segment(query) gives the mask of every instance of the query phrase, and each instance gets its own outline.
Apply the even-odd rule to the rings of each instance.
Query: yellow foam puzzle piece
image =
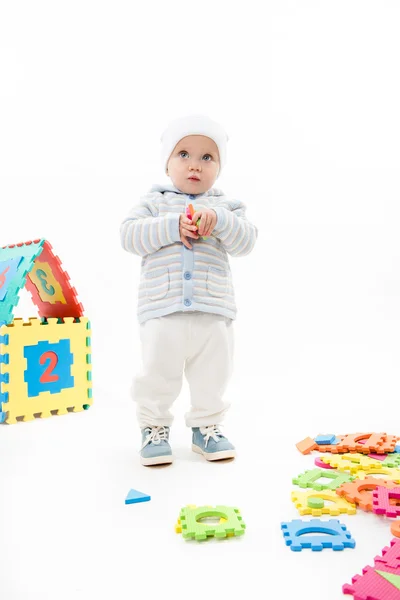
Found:
[[[21,319],[15,319],[8,325],[0,326],[0,335],[8,337],[8,344],[0,344],[0,354],[8,354],[8,364],[1,363],[1,374],[8,373],[8,383],[2,383],[2,391],[8,394],[8,401],[2,403],[2,410],[7,413],[5,423],[15,423],[19,420],[27,421],[32,420],[37,416],[48,417],[54,414],[63,414],[81,411],[92,404],[91,389],[92,385],[91,380],[90,342],[89,318],[82,317],[76,323],[73,317],[67,317],[60,321],[56,318],[49,318],[45,324],[39,318],[31,318],[26,322]],[[68,339],[70,343],[70,351],[73,357],[73,362],[70,366],[70,374],[74,378],[73,387],[64,388],[53,394],[48,391],[44,391],[35,396],[28,396],[28,385],[24,379],[25,371],[27,367],[27,360],[24,355],[24,348],[28,346],[35,346],[40,342],[47,342],[55,344],[64,339]]]
[[[347,453],[339,455],[327,455],[319,457],[321,461],[341,471],[345,471],[354,474],[361,470],[367,469],[372,470],[378,470],[382,467],[380,461],[378,461],[362,454],[354,453]]]
[[[368,477],[375,477],[378,475],[384,475],[384,479],[390,480],[396,483],[400,483],[400,469],[395,468],[383,467],[371,469],[365,467],[365,468],[357,470],[354,476],[358,479],[362,480]]]
[[[29,278],[36,287],[38,291],[39,296],[42,301],[52,304],[60,303],[65,304],[67,303],[62,290],[61,286],[54,276],[50,266],[47,262],[41,262],[36,260],[32,269],[29,274]],[[53,293],[46,293],[46,290],[49,290]]]
[[[309,490],[302,492],[297,490],[292,492],[291,497],[300,515],[308,515],[319,516],[326,514],[333,516],[336,516],[340,514],[356,514],[356,505],[349,502],[344,498],[337,495],[335,490],[325,490],[319,491]],[[312,508],[308,506],[308,498],[320,498],[334,503],[335,504],[328,503],[321,508]]]

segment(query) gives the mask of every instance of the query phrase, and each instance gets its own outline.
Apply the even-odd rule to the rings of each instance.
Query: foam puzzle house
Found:
[[[76,290],[71,287],[68,274],[62,267],[60,259],[53,253],[50,243],[42,238],[32,241],[0,248],[0,423],[13,423],[88,409],[92,403],[90,322],[84,315],[83,305],[78,301]],[[13,311],[18,303],[20,290],[25,287],[29,291],[40,315],[27,321],[13,317]]]

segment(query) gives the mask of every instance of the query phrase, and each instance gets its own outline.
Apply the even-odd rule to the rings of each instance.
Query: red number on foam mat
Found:
[[[52,374],[52,372],[56,366],[58,362],[58,358],[57,354],[51,351],[48,351],[41,355],[40,360],[40,364],[42,365],[48,360],[50,361],[48,365],[44,371],[39,379],[40,383],[48,383],[56,381],[60,378],[58,377],[60,376]]]
[[[6,274],[9,269],[9,265],[0,275],[0,288],[3,287],[4,284],[6,280],[6,278],[4,274],[5,272]]]

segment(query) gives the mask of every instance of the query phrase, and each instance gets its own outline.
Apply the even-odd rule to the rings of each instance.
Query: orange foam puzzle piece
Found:
[[[318,446],[312,438],[308,437],[296,444],[297,449],[303,454],[308,454],[313,450],[317,448],[318,448]]]
[[[374,477],[366,477],[364,480],[356,479],[352,482],[348,482],[341,485],[336,491],[339,496],[343,496],[347,501],[355,504],[365,511],[372,511],[373,501],[373,496],[372,492],[379,486],[385,487],[391,489],[398,486],[395,482]]]

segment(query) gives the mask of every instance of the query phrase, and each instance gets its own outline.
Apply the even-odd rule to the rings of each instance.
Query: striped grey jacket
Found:
[[[177,312],[190,312],[197,311],[220,314],[232,319],[236,317],[236,307],[228,256],[244,256],[253,249],[257,236],[257,229],[245,216],[246,206],[240,201],[228,199],[221,191],[214,188],[203,194],[187,195],[172,186],[155,185],[130,212],[120,226],[121,244],[125,250],[142,257],[141,274],[138,297],[138,319],[140,324],[149,319]],[[190,239],[193,249],[186,248],[180,240],[179,219],[190,202],[196,209],[212,208],[217,214],[217,225],[208,239]]]

